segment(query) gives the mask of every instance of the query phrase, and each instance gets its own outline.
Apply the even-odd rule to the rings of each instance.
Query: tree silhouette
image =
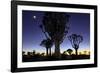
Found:
[[[88,53],[90,56],[90,51]]]
[[[87,51],[84,51],[85,56],[87,53]]]
[[[25,51],[24,52],[23,50],[22,55],[25,55]]]
[[[51,47],[53,46],[53,42],[49,39],[44,39],[41,43],[40,45],[46,48],[46,53],[47,57],[49,54],[48,53],[48,49],[50,52],[50,57],[51,55]]]
[[[41,56],[44,56],[45,54],[46,53],[41,53]]]
[[[72,49],[68,49],[67,51],[69,54],[70,56],[72,54],[73,50]]]
[[[66,51],[64,51],[63,54],[66,54]]]
[[[73,48],[75,49],[76,55],[78,55],[78,51],[79,45],[83,40],[83,37],[81,35],[73,34],[69,36],[68,35],[68,39],[69,39],[71,43]]]
[[[63,40],[68,32],[69,27],[67,23],[69,20],[69,15],[64,14],[66,13],[52,12],[46,12],[43,18],[43,24],[41,25],[40,26],[46,37],[49,38],[54,42],[55,46],[55,55],[56,57],[60,57],[60,45],[63,41]]]
[[[33,49],[32,55],[34,56],[36,53],[35,49],[34,51]]]
[[[81,51],[80,53],[79,51],[79,55],[82,55]]]
[[[30,56],[31,56],[31,52],[27,52],[27,55]]]

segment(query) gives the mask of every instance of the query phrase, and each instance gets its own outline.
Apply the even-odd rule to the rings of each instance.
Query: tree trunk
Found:
[[[48,48],[46,48],[46,54],[48,57]]]
[[[60,45],[59,41],[55,41],[55,54],[56,58],[60,58]]]
[[[77,56],[78,54],[78,49],[76,47],[75,52]]]
[[[50,57],[51,55],[51,47],[50,49]]]

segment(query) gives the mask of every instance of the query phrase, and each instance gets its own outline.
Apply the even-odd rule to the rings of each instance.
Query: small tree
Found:
[[[44,56],[45,54],[46,53],[41,53],[41,56]]]
[[[90,51],[88,53],[90,56]]]
[[[22,55],[25,55],[25,51],[24,52],[23,50]]]
[[[34,56],[36,53],[35,49],[34,51],[33,49],[32,55]]]
[[[84,55],[88,54],[87,53],[87,51],[84,51]]]
[[[68,49],[67,51],[69,54],[70,56],[72,54],[73,50],[72,49]]]
[[[64,51],[63,53],[65,56],[66,52],[66,51]]]
[[[31,52],[27,52],[27,55],[30,56],[31,56]]]
[[[81,51],[80,53],[79,51],[79,55],[82,55]]]
[[[48,50],[50,50],[50,57],[51,55],[51,47],[53,46],[53,42],[48,38],[49,39],[44,39],[41,43],[40,45],[46,48],[46,54],[48,57],[49,53],[48,55]]]
[[[73,48],[74,48],[77,56],[78,52],[79,44],[83,41],[83,37],[81,35],[73,34],[69,36],[68,35],[68,39],[69,39],[71,43]]]

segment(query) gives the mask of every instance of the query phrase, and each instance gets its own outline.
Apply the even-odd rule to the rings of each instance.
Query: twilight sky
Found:
[[[22,13],[22,25],[23,23],[22,30],[22,43],[23,51],[29,51],[36,50],[36,52],[45,52],[46,48],[45,50],[45,47],[40,46],[41,41],[44,39],[46,39],[44,34],[39,27],[40,24],[42,24],[42,19],[44,15],[45,12],[39,11],[35,11],[23,10]],[[90,46],[90,15],[86,13],[65,13],[69,15],[70,15],[69,24],[70,24],[70,28],[67,35],[66,36],[66,37],[70,35],[75,33],[76,34],[82,35],[83,37],[83,42],[81,43],[80,44],[79,50],[89,50]],[[69,42],[68,38],[65,38],[63,42],[60,46],[60,48],[61,52],[62,52],[70,48],[74,50],[71,45],[70,40]],[[52,50],[54,52],[55,47],[53,45]]]

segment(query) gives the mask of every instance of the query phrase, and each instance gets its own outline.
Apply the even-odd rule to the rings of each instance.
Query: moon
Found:
[[[36,16],[33,16],[34,19],[36,19]]]

